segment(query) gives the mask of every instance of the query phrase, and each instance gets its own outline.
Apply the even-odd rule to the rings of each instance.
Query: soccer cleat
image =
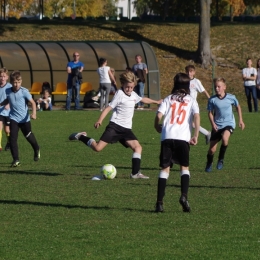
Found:
[[[34,153],[34,161],[38,161],[40,158],[40,150],[36,150]]]
[[[81,135],[86,136],[87,136],[87,133],[85,132],[80,132],[78,133],[73,133],[69,136],[69,140],[79,140],[79,139]]]
[[[179,202],[182,206],[183,210],[183,212],[190,212],[191,210],[188,202],[185,196],[182,195],[179,200]]]
[[[210,132],[209,134],[205,136],[206,144],[207,146],[210,142],[211,134]]]
[[[5,151],[11,150],[10,149],[10,143],[8,141],[5,147]]]
[[[11,165],[11,167],[17,167],[21,165],[19,161],[18,160],[14,160]]]
[[[130,178],[135,179],[149,179],[149,177],[144,175],[140,172],[136,173],[138,174],[132,174],[131,173]]]
[[[158,212],[163,212],[164,211],[163,206],[163,202],[157,202],[155,206],[155,212],[160,213]]]
[[[207,163],[205,168],[205,172],[211,172],[212,170],[212,163]]]
[[[223,168],[224,161],[223,160],[219,160],[216,167],[219,171],[220,170]]]

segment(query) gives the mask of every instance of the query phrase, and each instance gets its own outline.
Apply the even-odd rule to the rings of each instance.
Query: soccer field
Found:
[[[260,246],[259,195],[260,188],[259,131],[260,113],[242,113],[246,127],[243,132],[237,127],[230,139],[225,158],[224,168],[220,171],[216,169],[217,153],[214,160],[213,170],[210,174],[204,172],[207,150],[204,136],[200,135],[199,144],[191,148],[190,169],[191,174],[189,196],[192,213],[183,213],[178,201],[180,194],[180,185],[179,166],[173,166],[167,185],[164,203],[165,213],[154,214],[159,166],[160,135],[153,128],[155,111],[135,111],[133,129],[143,148],[141,169],[144,174],[149,176],[150,180],[130,179],[132,151],[119,144],[108,145],[101,153],[95,153],[81,142],[68,140],[69,133],[80,131],[87,131],[88,135],[98,140],[110,118],[105,119],[103,125],[97,130],[93,126],[101,112],[97,111],[54,111],[37,113],[37,120],[32,121],[32,128],[41,148],[41,158],[39,162],[33,162],[33,151],[20,132],[19,137],[20,167],[10,168],[12,160],[10,152],[0,152],[0,245],[0,258],[9,260],[18,259],[128,259],[200,259],[259,259]],[[113,180],[92,181],[91,178],[99,172],[101,165],[112,163],[117,168],[117,177]],[[206,112],[201,112],[201,125],[210,130]],[[5,145],[5,134],[1,145]]]

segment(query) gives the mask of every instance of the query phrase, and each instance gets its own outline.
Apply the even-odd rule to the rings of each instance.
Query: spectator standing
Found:
[[[257,67],[256,65],[257,69],[257,73],[256,82],[257,98],[260,99],[260,59],[258,59],[257,62]]]
[[[144,63],[142,63],[142,58],[139,54],[135,56],[135,58],[136,64],[133,65],[132,70],[137,77],[138,79],[137,86],[136,84],[135,91],[139,96],[144,97],[144,93],[145,83],[146,74],[148,74],[148,69],[146,64]],[[142,110],[144,106],[143,102],[140,101],[137,105],[137,109],[140,110]]]
[[[116,81],[113,75],[109,66],[107,66],[107,59],[103,58],[100,58],[99,62],[99,66],[100,66],[97,70],[98,75],[99,73],[99,79],[100,85],[99,90],[101,94],[100,101],[100,111],[103,111],[103,108],[108,106],[109,100],[109,96],[111,88],[111,82],[116,85]]]
[[[243,78],[244,82],[245,92],[247,99],[248,108],[249,112],[252,112],[252,110],[251,95],[252,95],[254,107],[254,111],[257,112],[258,112],[258,104],[256,88],[256,77],[257,73],[256,69],[252,67],[252,62],[251,58],[247,58],[246,62],[247,64],[247,68],[244,68],[242,71]]]
[[[84,68],[84,64],[79,60],[80,56],[78,52],[74,52],[73,55],[73,61],[68,62],[67,67],[68,78],[67,79],[67,91],[66,106],[66,110],[70,110],[72,95],[73,91],[75,91],[75,108],[77,111],[80,107],[79,108],[80,102],[80,87],[82,80],[82,72]]]

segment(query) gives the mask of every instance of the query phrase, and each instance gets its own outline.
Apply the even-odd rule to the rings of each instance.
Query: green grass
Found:
[[[39,162],[33,162],[33,150],[20,133],[19,140],[19,148],[21,165],[18,169],[9,167],[12,160],[10,152],[0,152],[0,171],[0,259],[138,259],[259,259],[260,250],[259,197],[260,170],[258,135],[259,130],[257,123],[260,119],[260,113],[244,113],[245,130],[236,129],[230,140],[223,170],[217,172],[215,161],[213,173],[204,173],[207,149],[204,137],[200,135],[199,145],[191,148],[191,174],[189,200],[192,210],[191,214],[184,214],[178,202],[180,191],[180,180],[178,166],[174,167],[168,179],[165,200],[165,211],[162,215],[153,213],[156,197],[160,142],[159,136],[153,128],[154,111],[139,111],[135,113],[133,129],[143,147],[142,162],[142,172],[150,176],[149,180],[130,180],[132,150],[123,148],[120,144],[108,145],[101,153],[95,153],[80,142],[68,142],[68,135],[73,132],[86,130],[90,136],[98,140],[105,128],[108,118],[98,130],[92,127],[101,112],[95,111],[54,111],[38,113],[38,119],[32,122],[32,128],[41,147],[41,158]],[[99,173],[100,167],[107,162],[116,166],[118,173],[114,180],[91,181],[91,177]],[[206,113],[202,112],[202,126],[210,129]]]

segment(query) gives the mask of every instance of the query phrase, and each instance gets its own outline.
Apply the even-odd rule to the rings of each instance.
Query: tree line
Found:
[[[58,17],[62,18],[74,15],[80,17],[85,17],[90,16],[94,17],[103,16],[113,16],[117,15],[117,11],[116,4],[119,0],[1,0],[1,4],[7,17],[14,17],[18,18],[24,15],[30,15],[35,16],[41,14],[48,18]],[[155,15],[161,16],[163,20],[167,17],[176,16],[182,16],[186,17],[193,16],[200,16],[201,13],[200,8],[200,0],[135,0],[133,3],[138,16]],[[260,0],[211,0],[210,15],[217,17],[220,21],[222,17],[228,15],[231,19],[235,16],[243,15],[260,15]]]

